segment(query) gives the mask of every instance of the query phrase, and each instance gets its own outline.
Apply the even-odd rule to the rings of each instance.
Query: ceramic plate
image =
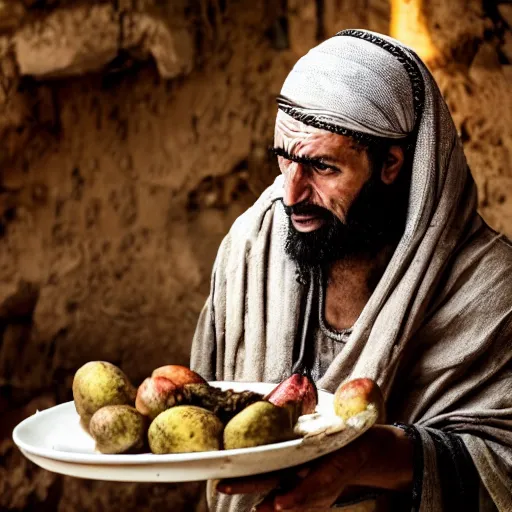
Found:
[[[371,426],[373,420],[360,422],[353,426],[347,426],[341,431],[328,435],[315,435],[295,440],[251,448],[193,453],[158,455],[148,453],[132,455],[110,455],[95,452],[93,439],[82,429],[73,402],[68,402],[35,414],[21,422],[13,431],[13,440],[26,457],[43,468],[54,472],[76,477],[101,480],[141,482],[182,482],[252,475],[282,469],[304,463],[342,447],[358,437]],[[212,382],[211,384],[224,389],[249,390],[265,394],[274,388],[275,384],[262,383]],[[324,391],[319,391],[318,414],[332,416],[333,395]]]

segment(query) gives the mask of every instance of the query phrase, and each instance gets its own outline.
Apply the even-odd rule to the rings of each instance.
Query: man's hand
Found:
[[[361,486],[400,491],[408,491],[412,483],[413,465],[413,449],[412,442],[401,429],[384,425],[376,425],[362,436],[342,449],[320,458],[305,466],[265,475],[221,481],[217,487],[218,491],[228,494],[270,493],[256,509],[259,512],[267,512],[277,510],[304,511],[324,510],[330,507],[348,487]]]

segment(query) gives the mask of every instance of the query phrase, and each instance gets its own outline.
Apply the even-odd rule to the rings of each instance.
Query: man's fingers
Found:
[[[252,508],[251,512],[275,512],[274,501],[274,493],[271,493],[260,502]]]
[[[285,493],[276,496],[274,501],[277,510],[283,510],[292,509],[300,505],[304,505],[313,499],[315,506],[320,506],[329,507],[335,500],[337,496],[332,496],[334,486],[339,490],[340,494],[343,490],[343,484],[339,483],[328,473],[326,469],[322,469],[317,471],[319,474],[312,473],[293,489]]]
[[[296,469],[260,474],[248,477],[244,477],[221,480],[217,486],[217,490],[223,493],[230,494],[243,494],[263,492],[267,492],[279,486],[297,480],[297,473]]]
[[[227,494],[238,494],[265,493],[277,488],[289,488],[294,486],[300,479],[305,477],[309,472],[309,468],[305,466],[300,466],[290,469],[246,477],[227,479],[221,480],[216,487],[217,491]]]
[[[278,475],[273,475],[269,474],[260,477],[256,476],[244,478],[230,479],[223,480],[217,484],[216,490],[225,494],[241,494],[260,493],[267,492],[277,487],[280,483],[280,479]]]
[[[254,506],[251,510],[251,512],[274,512],[281,509],[275,509],[275,503],[273,495],[266,498],[260,503]],[[290,509],[290,512],[325,512],[330,509],[330,505],[321,505],[317,506],[315,505],[311,506],[303,507],[299,505],[299,508]]]
[[[284,510],[288,509],[292,509],[297,506],[311,503],[312,506],[322,506],[329,507],[337,498],[341,493],[354,472],[359,470],[358,464],[351,464],[350,458],[347,458],[346,464],[339,464],[334,455],[324,460],[311,470],[309,474],[303,479],[301,483],[286,493],[281,493],[275,499],[275,504]]]

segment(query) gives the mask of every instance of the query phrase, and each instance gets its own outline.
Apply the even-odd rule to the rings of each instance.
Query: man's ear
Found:
[[[396,179],[403,165],[404,161],[404,152],[401,146],[391,146],[389,150],[382,168],[381,174],[381,178],[384,183],[388,185],[393,183]]]

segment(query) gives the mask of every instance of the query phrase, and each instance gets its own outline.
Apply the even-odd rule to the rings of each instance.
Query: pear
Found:
[[[258,401],[248,406],[231,419],[227,424],[224,430],[224,449],[231,449],[244,448],[280,442],[292,439],[296,437],[293,431],[293,426],[288,409],[284,407],[277,406],[267,401]]]
[[[142,415],[133,407],[126,405],[115,405],[104,407],[95,412],[90,421],[89,428],[89,432],[96,442],[96,449],[102,453],[108,454],[135,453],[141,451],[145,445],[146,434],[148,425],[147,418]]]
[[[221,449],[223,425],[219,418],[212,412],[196,406],[184,405],[173,407],[159,414],[151,423],[148,433],[148,439],[151,452],[158,454],[212,451]]]
[[[134,405],[136,391],[126,375],[119,368],[112,364],[104,361],[94,361],[84,364],[75,374],[72,386],[73,396],[76,409],[81,419],[81,424],[88,431],[90,421],[94,413],[103,407],[110,405]]]

